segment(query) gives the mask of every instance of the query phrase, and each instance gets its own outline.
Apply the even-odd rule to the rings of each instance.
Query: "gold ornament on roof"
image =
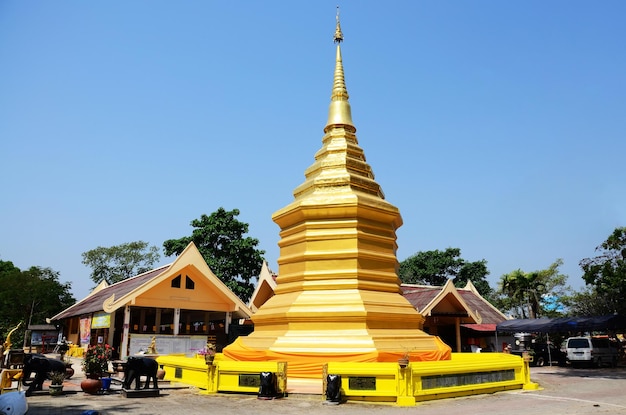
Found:
[[[22,322],[19,322],[17,326],[16,326],[9,332],[3,345],[4,355],[8,354],[12,346],[11,339],[11,335],[21,326]]]
[[[334,36],[334,43],[339,43],[343,41],[343,36],[340,25],[339,14],[339,6],[337,6],[336,21],[336,30]]]

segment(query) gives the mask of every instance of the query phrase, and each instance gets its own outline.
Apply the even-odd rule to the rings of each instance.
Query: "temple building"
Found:
[[[406,353],[413,361],[450,359],[451,349],[437,337],[423,332],[424,318],[402,294],[398,272],[396,232],[402,221],[399,210],[387,201],[358,143],[346,86],[340,45],[343,39],[338,16],[335,34],[336,51],[334,77],[328,116],[321,147],[312,165],[306,169],[304,182],[294,190],[292,203],[274,213],[272,219],[280,228],[280,256],[278,260],[279,270],[274,294],[252,317],[255,328],[249,336],[241,337],[223,350],[225,359],[244,361],[287,361],[289,381],[292,385],[294,379],[320,379],[323,362],[394,362]]]
[[[85,298],[50,319],[64,327],[64,334],[68,341],[82,347],[90,344],[105,343],[112,345],[120,359],[146,350],[154,336],[159,354],[181,353],[190,354],[205,347],[208,339],[216,344],[219,350],[241,334],[247,334],[252,326],[240,326],[238,320],[250,318],[252,311],[211,271],[195,245],[191,242],[172,263],[111,285],[102,282]]]
[[[443,286],[433,286],[402,284],[403,296],[425,317],[424,330],[430,334],[438,336],[456,352],[499,351],[496,333],[496,324],[506,321],[507,317],[482,296],[469,280],[464,288],[455,287],[451,279]]]

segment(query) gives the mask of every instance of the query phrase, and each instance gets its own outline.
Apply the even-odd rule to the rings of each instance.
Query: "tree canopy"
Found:
[[[520,269],[515,270],[501,276],[498,288],[497,296],[494,300],[495,305],[499,308],[508,312],[519,318],[538,318],[543,316],[554,317],[561,315],[564,311],[564,299],[566,299],[570,289],[566,284],[567,276],[559,273],[559,268],[563,263],[562,259],[558,259],[546,269],[530,272],[525,272]]]
[[[82,253],[82,263],[92,269],[90,276],[93,281],[97,284],[104,280],[109,284],[115,283],[153,269],[154,265],[160,258],[159,249],[155,246],[149,247],[147,242],[141,241],[136,241],[122,244],[110,247],[99,247]]]
[[[255,249],[259,243],[258,239],[245,236],[250,228],[248,224],[240,221],[236,218],[241,212],[237,209],[227,211],[222,207],[208,216],[204,214],[198,219],[192,220],[190,224],[194,228],[191,236],[168,240],[163,243],[166,256],[179,255],[192,240],[204,258],[211,270],[237,295],[244,301],[248,301],[254,290],[253,280],[259,275],[262,266],[264,250]]]
[[[462,251],[458,248],[448,248],[444,251],[437,250],[427,251],[420,251],[401,262],[400,261],[399,276],[403,284],[424,284],[436,286],[441,286],[445,284],[448,279],[452,279],[455,286],[462,287],[466,285],[468,280],[472,282],[482,296],[486,297],[490,295],[492,291],[486,278],[489,273],[486,260],[469,262],[460,257]]]
[[[613,314],[620,309],[621,305],[624,301],[623,297],[617,296],[613,293],[598,293],[595,287],[590,286],[574,294],[568,298],[566,303],[568,307],[568,314],[572,316],[601,316]]]
[[[70,291],[72,285],[68,282],[62,284],[59,280],[59,273],[51,269],[34,266],[25,271],[21,270],[9,261],[0,261],[0,317],[0,336],[4,338],[11,329],[22,322],[22,326],[12,335],[13,346],[22,346],[21,339],[24,335],[24,331],[29,322],[33,324],[44,324],[45,321],[76,302]]]
[[[606,307],[613,308],[610,313],[626,314],[626,304],[623,299],[626,298],[626,227],[617,227],[604,243],[595,248],[599,255],[592,258],[583,259],[579,264],[583,271],[583,278],[586,283],[591,289],[589,293],[593,296],[585,300],[589,301],[594,299],[600,303],[606,311]]]

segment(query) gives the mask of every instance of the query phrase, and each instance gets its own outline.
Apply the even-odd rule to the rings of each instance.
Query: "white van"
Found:
[[[614,367],[617,365],[618,356],[618,352],[617,348],[612,346],[608,338],[582,337],[569,337],[566,342],[566,346],[567,360],[571,363],[573,367],[577,367],[583,364],[598,367],[604,364]]]

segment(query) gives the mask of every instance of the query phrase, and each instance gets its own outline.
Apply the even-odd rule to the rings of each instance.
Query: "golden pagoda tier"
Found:
[[[412,361],[450,360],[451,349],[438,338],[422,331],[424,319],[401,294],[398,271],[396,232],[402,221],[399,210],[387,201],[358,143],[345,83],[340,44],[343,38],[338,18],[334,37],[337,44],[334,78],[329,114],[321,149],[316,153],[314,162],[305,172],[305,181],[294,190],[294,202],[274,213],[272,218],[281,230],[279,268],[275,293],[252,317],[255,327],[254,332],[226,347],[223,352],[226,359],[257,361],[268,360],[287,361],[289,378],[320,378],[324,362],[394,362],[407,353]]]

